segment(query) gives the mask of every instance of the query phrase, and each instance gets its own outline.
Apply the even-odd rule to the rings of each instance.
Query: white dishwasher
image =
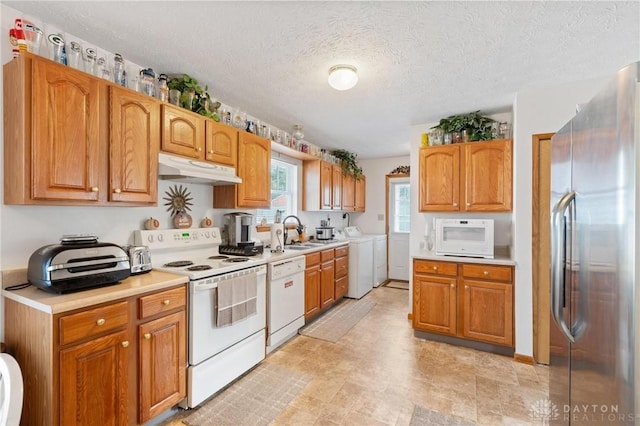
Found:
[[[268,296],[267,318],[268,324],[267,353],[269,353],[286,341],[297,334],[298,329],[304,326],[304,282],[305,256],[299,256],[278,261],[268,263],[268,284],[267,288]]]

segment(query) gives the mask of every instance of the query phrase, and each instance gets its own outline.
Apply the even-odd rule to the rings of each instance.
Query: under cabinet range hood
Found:
[[[243,182],[236,174],[235,168],[212,163],[208,163],[171,155],[163,153],[159,153],[159,168],[158,170],[159,178],[169,180],[179,180],[185,182],[218,185],[235,184]]]

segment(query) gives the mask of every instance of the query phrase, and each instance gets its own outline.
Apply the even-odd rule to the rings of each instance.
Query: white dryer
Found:
[[[387,280],[388,276],[387,265],[387,234],[364,234],[358,226],[349,226],[344,228],[344,234],[348,239],[357,238],[371,238],[373,241],[373,260],[372,264],[373,284],[374,287],[378,287]]]
[[[373,238],[369,237],[353,237],[348,234],[347,228],[344,229],[344,234],[349,243],[349,288],[345,297],[359,299],[372,290],[374,281],[373,278]]]

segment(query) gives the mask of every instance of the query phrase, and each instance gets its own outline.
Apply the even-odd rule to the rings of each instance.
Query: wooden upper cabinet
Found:
[[[512,210],[512,140],[506,139],[432,147],[421,148],[419,156],[419,210],[425,212],[433,211],[444,212],[452,211],[473,212],[504,212]]]
[[[154,203],[157,199],[158,156],[160,136],[160,104],[152,98],[115,86],[110,86],[110,177],[109,200]]]
[[[159,101],[115,85],[107,81],[35,55],[25,54],[4,65],[4,204],[83,205],[106,205],[113,201],[128,205],[157,203],[157,157],[160,135]]]
[[[222,185],[214,186],[214,195],[213,204],[214,208],[238,208],[242,207],[261,208],[269,208],[271,204],[271,144],[269,140],[247,132],[238,132],[238,155],[237,174],[242,179],[242,183],[233,185]]]
[[[206,120],[205,132],[206,130],[205,143],[206,147],[205,160],[233,167],[237,167],[238,143],[238,132],[235,128],[209,120]]]
[[[459,211],[460,167],[460,150],[459,145],[447,145],[430,148],[421,148],[419,154],[419,207],[420,211]]]
[[[33,177],[32,198],[48,200],[52,199],[94,201],[99,200],[100,176],[104,171],[99,142],[99,90],[98,81],[92,76],[52,62],[33,60],[33,74],[32,145],[31,168]],[[5,148],[10,142],[5,138]],[[5,114],[12,113],[5,108]]]
[[[162,104],[162,128],[161,151],[171,153],[199,160],[204,159],[204,149],[205,117],[199,115],[179,107],[168,104]]]
[[[332,164],[332,194],[331,209],[338,210],[342,209],[342,178],[342,169],[340,165]]]
[[[359,180],[355,180],[355,206],[354,211],[359,212],[365,212],[366,206],[366,177],[363,175],[361,175]]]
[[[305,160],[303,164],[303,211],[338,210],[355,211],[355,184],[352,177],[342,175],[342,170],[341,166],[319,160]]]
[[[345,211],[355,211],[356,195],[355,193],[356,189],[356,182],[352,175],[346,175],[342,177],[342,209]]]
[[[472,143],[465,145],[463,166],[464,172],[464,210],[469,211],[511,211],[512,207],[512,140],[499,140],[480,143]]]

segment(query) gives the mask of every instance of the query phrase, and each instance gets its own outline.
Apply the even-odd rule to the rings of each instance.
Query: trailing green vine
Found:
[[[491,130],[491,125],[496,121],[488,117],[482,115],[479,110],[466,114],[454,115],[441,119],[438,125],[432,127],[432,129],[441,129],[443,133],[448,133],[461,132],[464,130],[468,131],[470,141],[484,140],[488,140],[492,139]]]
[[[363,173],[362,169],[357,163],[357,154],[352,153],[346,150],[338,149],[339,150],[334,150],[330,153],[340,160],[342,169],[343,175],[350,175],[359,181]]]

